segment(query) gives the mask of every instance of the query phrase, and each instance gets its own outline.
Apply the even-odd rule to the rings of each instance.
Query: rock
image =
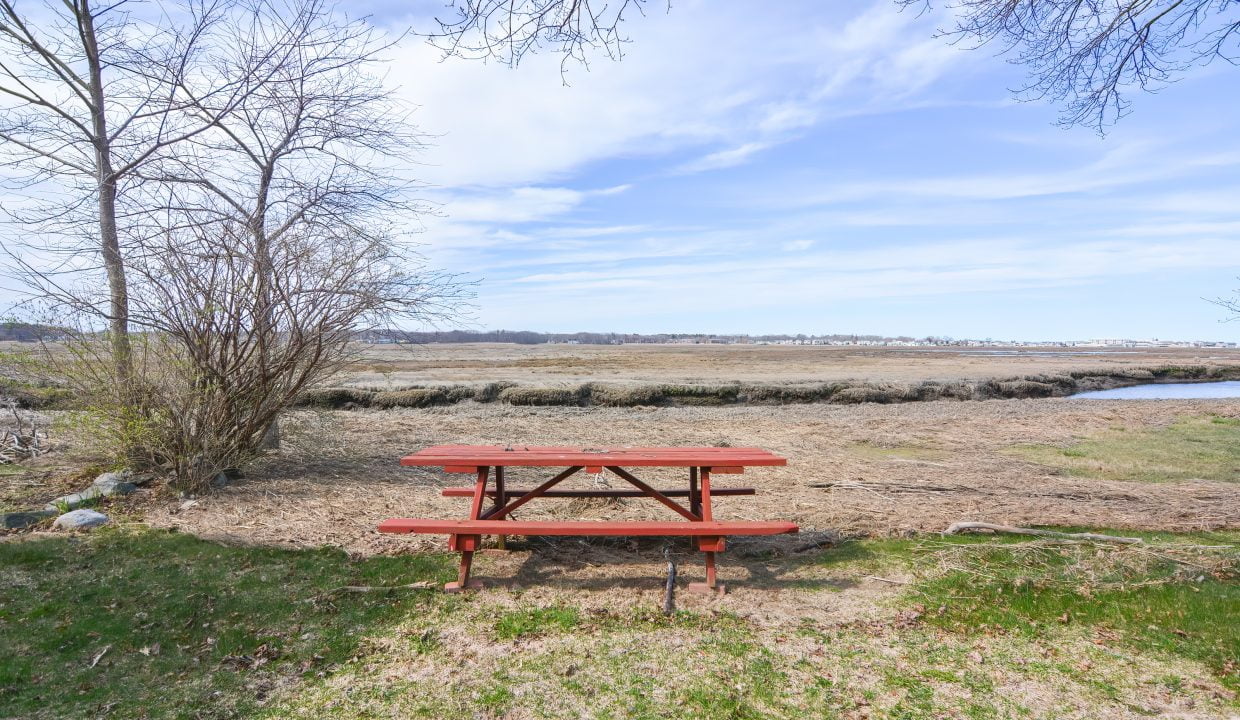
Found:
[[[116,472],[107,472],[100,475],[93,481],[92,485],[97,486],[101,486],[114,485],[120,483],[127,483],[131,482],[132,474],[128,469]]]
[[[53,523],[54,528],[70,530],[77,529],[87,529],[99,526],[108,522],[108,517],[104,514],[90,509],[77,509],[59,516]]]
[[[40,511],[16,512],[5,513],[0,516],[2,519],[2,527],[5,529],[19,529],[31,526],[39,522],[45,518],[56,515],[56,511],[52,510],[44,510]]]
[[[136,491],[137,487],[131,482],[117,482],[100,486],[94,484],[82,491],[57,498],[46,505],[45,510],[59,510],[63,508],[73,510],[104,497],[117,495],[124,496]]]

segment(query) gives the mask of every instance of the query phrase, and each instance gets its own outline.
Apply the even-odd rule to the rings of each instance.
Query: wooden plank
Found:
[[[711,467],[780,466],[788,464],[786,459],[759,448],[676,447],[672,448],[577,448],[553,446],[434,446],[401,458],[401,464],[407,466],[442,466],[446,467],[479,466],[529,466],[533,467],[581,465],[588,467],[610,466],[656,466],[683,467],[706,466]]]
[[[478,471],[478,466],[472,465],[450,465],[444,467],[444,472],[449,473],[474,474]]]
[[[678,521],[664,522],[630,521],[601,522],[581,521],[458,520],[446,520],[403,518],[384,520],[378,527],[379,532],[462,535],[588,536],[668,536],[721,537],[743,535],[772,535],[798,532],[798,527],[795,523],[780,521],[704,521],[698,522]]]
[[[577,498],[623,498],[648,497],[643,491],[636,490],[549,490],[540,497]],[[712,496],[733,496],[756,495],[755,488],[742,487],[740,488],[712,488]],[[450,487],[442,489],[442,497],[472,497],[474,490],[470,487]],[[670,497],[690,497],[690,490],[659,490],[664,495]],[[528,490],[506,490],[505,495],[510,498],[521,496],[531,491]],[[487,496],[495,496],[495,491],[488,491]]]

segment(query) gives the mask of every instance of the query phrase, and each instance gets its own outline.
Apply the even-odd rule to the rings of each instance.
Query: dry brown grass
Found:
[[[304,545],[335,544],[356,552],[398,552],[412,547],[442,547],[442,539],[380,536],[373,530],[378,521],[396,515],[452,518],[464,513],[463,500],[440,497],[439,489],[466,481],[434,469],[400,468],[396,461],[404,453],[431,444],[694,445],[732,444],[764,446],[791,459],[787,468],[756,468],[741,476],[724,476],[719,483],[753,485],[758,496],[720,499],[716,514],[732,519],[789,518],[809,529],[884,536],[941,530],[955,520],[970,519],[1017,525],[1053,524],[1182,531],[1240,526],[1240,495],[1233,484],[1190,480],[1156,485],[1074,476],[1015,456],[1009,448],[1034,443],[1061,445],[1120,426],[1136,429],[1166,427],[1183,417],[1214,413],[1240,418],[1240,401],[1093,402],[1051,399],[1047,400],[921,403],[901,405],[651,408],[547,408],[473,404],[418,410],[297,413],[287,422],[284,454],[251,473],[251,479],[179,515],[173,503],[153,511],[151,520],[206,534],[226,533],[261,542]],[[623,501],[613,506],[549,501],[529,506],[523,518],[660,519],[662,508],[640,501]],[[542,475],[525,468],[509,472],[511,486],[529,485]],[[583,475],[569,482],[578,485],[623,483],[616,477]],[[672,472],[638,473],[677,486],[685,481]]]
[[[412,346],[380,345],[364,347],[364,359],[344,374],[345,385],[391,387],[417,384],[513,382],[526,386],[561,386],[592,382],[624,384],[681,383],[685,384],[752,383],[818,383],[861,379],[872,382],[910,383],[931,380],[1006,378],[1040,374],[1051,375],[1086,369],[1114,372],[1130,368],[1171,365],[1215,365],[1240,363],[1240,351],[1208,349],[1138,349],[1102,354],[1062,354],[1062,349],[1042,348],[1053,355],[1027,351],[1015,356],[982,355],[975,349],[825,347],[819,346],[678,345],[628,345],[620,346],[479,344]]]

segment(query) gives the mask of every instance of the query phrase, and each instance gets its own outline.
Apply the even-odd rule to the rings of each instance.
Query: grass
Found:
[[[264,694],[264,686],[332,670],[351,657],[363,635],[405,613],[425,611],[443,603],[438,593],[335,594],[330,591],[344,584],[398,584],[451,577],[450,562],[441,555],[351,561],[339,551],[293,551],[225,547],[179,534],[110,530],[78,538],[56,538],[0,543],[0,563],[7,580],[0,588],[0,717],[79,717],[109,711],[119,717],[177,717],[187,706],[199,709],[201,718],[247,715]]]
[[[1184,418],[1169,426],[1152,429],[1135,429],[1116,428],[1097,436],[1084,439],[1066,448],[1043,445],[1017,446],[1011,452],[1030,461],[1058,468],[1072,475],[1124,481],[1161,482],[1199,479],[1223,482],[1240,482],[1240,419],[1213,416]]]
[[[1240,533],[1215,533],[1181,537],[1203,544],[1231,544],[1231,550],[1202,552],[1170,545],[1152,549],[1123,546],[1106,547],[1056,542],[1049,543],[1012,540],[956,545],[946,572],[916,588],[924,606],[938,608],[929,621],[957,632],[976,632],[979,627],[1037,637],[1065,625],[1088,626],[1101,636],[1139,651],[1151,651],[1207,665],[1231,691],[1240,691]]]
[[[515,592],[502,606],[486,595],[449,596],[435,590],[367,593],[332,592],[341,585],[390,585],[451,579],[451,559],[438,554],[351,560],[338,551],[229,547],[163,531],[115,528],[80,536],[43,537],[0,544],[0,717],[162,717],[351,718],[387,717],[802,718],[874,717],[898,719],[1102,716],[1130,710],[1151,693],[1190,698],[1206,710],[1240,707],[1202,692],[1202,683],[1236,688],[1235,658],[1240,657],[1236,551],[1194,550],[1183,544],[1235,545],[1240,533],[1183,536],[1151,535],[1149,547],[1101,546],[978,536],[853,541],[802,562],[833,577],[859,580],[872,573],[907,571],[911,584],[892,593],[887,619],[834,625],[809,619],[780,625],[726,612],[727,601],[665,616],[655,608],[585,609],[569,598],[531,600]],[[1013,684],[1041,687],[1053,703],[1038,707],[1009,691]]]
[[[495,624],[496,637],[503,640],[534,636],[552,632],[562,632],[570,630],[580,624],[580,615],[577,609],[565,607],[554,607],[550,608],[533,608],[504,613]]]
[[[23,474],[27,471],[22,466],[15,464],[0,464],[0,476],[14,476]]]

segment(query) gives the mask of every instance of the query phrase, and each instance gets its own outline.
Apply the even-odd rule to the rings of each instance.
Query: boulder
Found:
[[[38,523],[45,518],[56,515],[56,511],[52,510],[44,510],[42,511],[12,512],[0,515],[0,527],[7,529],[22,529]]]
[[[90,509],[77,509],[59,516],[53,523],[53,528],[69,530],[93,528],[108,523],[108,517],[104,514]]]
[[[100,475],[91,483],[95,486],[105,486],[131,482],[132,474],[129,470],[123,470],[115,472],[107,472]]]
[[[128,495],[136,490],[137,486],[129,482],[118,481],[108,484],[94,484],[82,491],[57,498],[46,505],[45,510],[58,510],[64,508],[71,510],[76,509],[104,497],[119,495]]]

